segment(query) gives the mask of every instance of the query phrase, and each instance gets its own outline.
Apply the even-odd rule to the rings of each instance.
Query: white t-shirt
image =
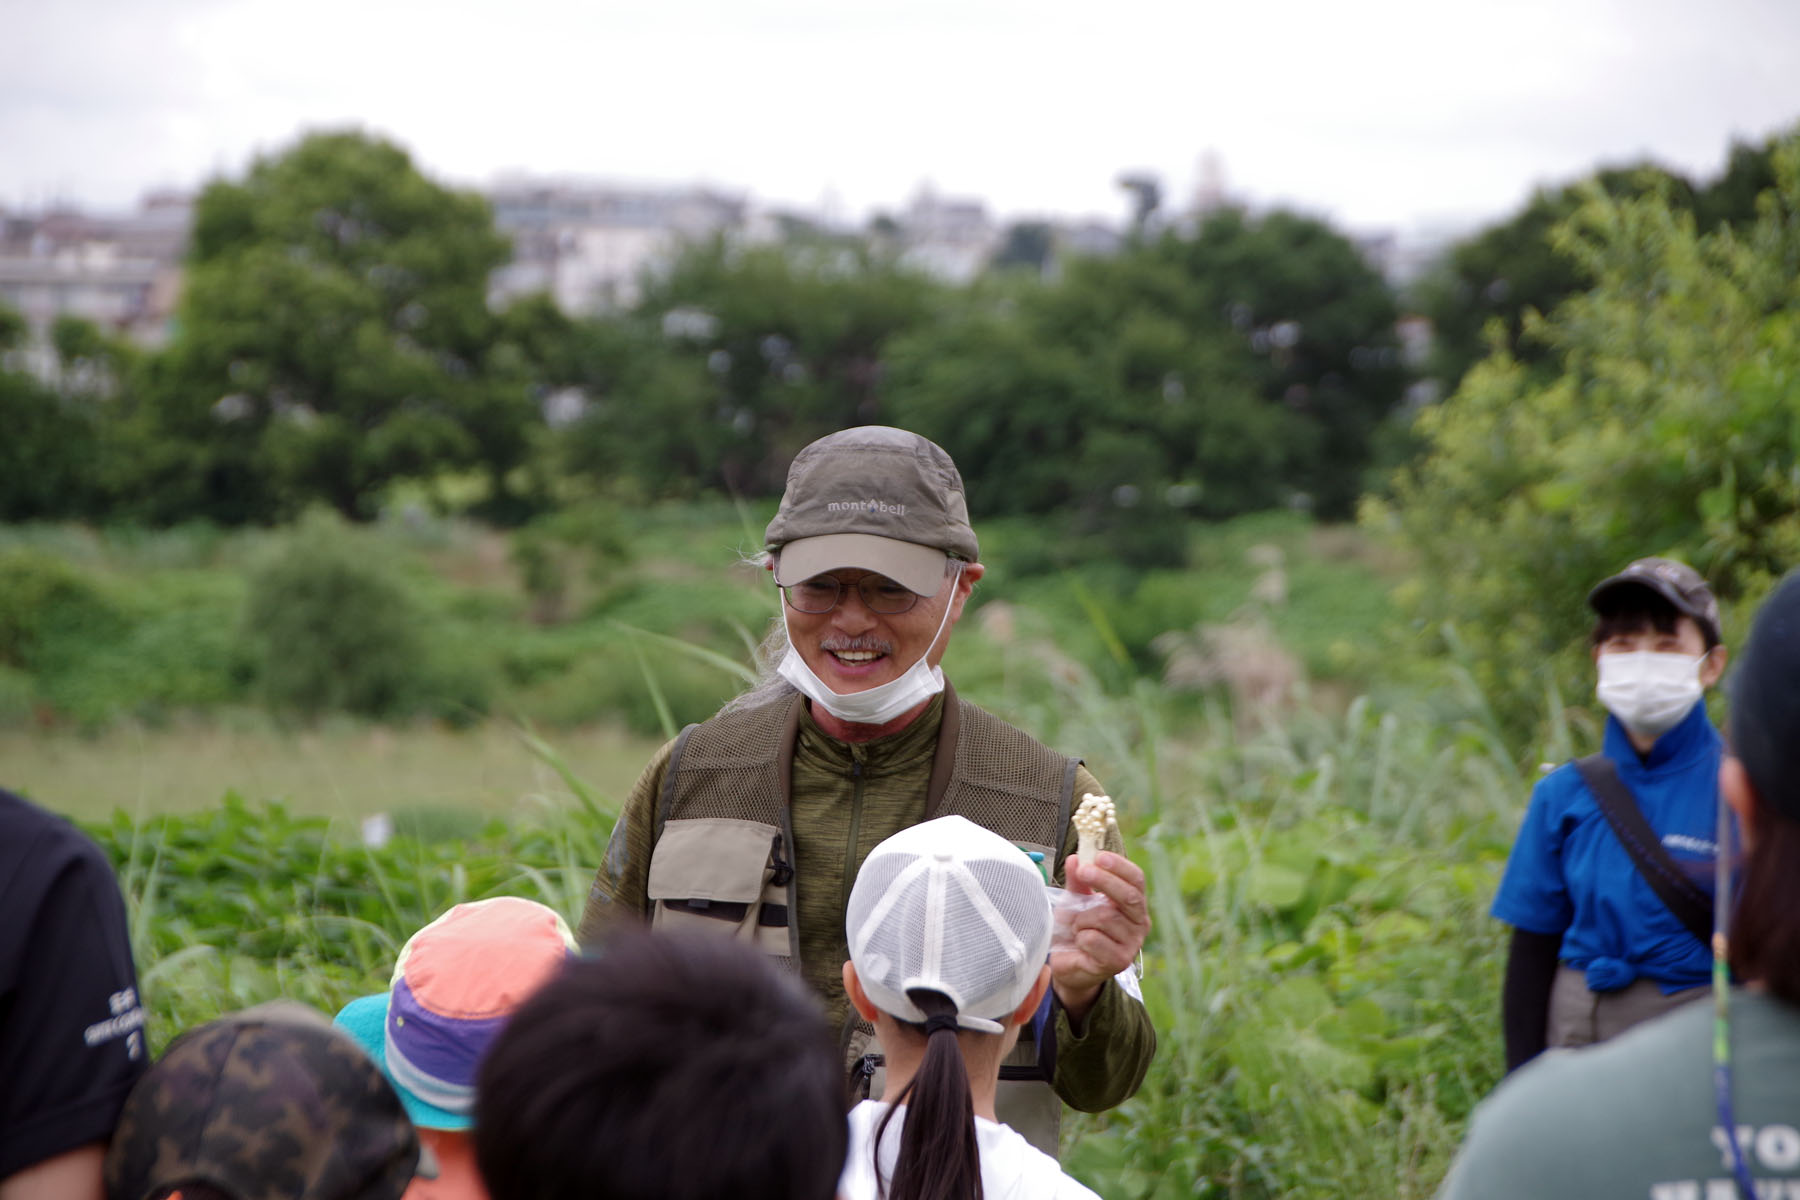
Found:
[[[1039,1151],[1008,1126],[977,1116],[975,1120],[985,1200],[1100,1200],[1097,1194],[1063,1173],[1057,1160]],[[880,1101],[862,1101],[849,1113],[849,1151],[839,1187],[841,1200],[877,1200],[877,1180],[872,1149],[875,1132],[890,1106]],[[903,1105],[887,1128],[882,1143],[881,1176],[891,1180],[906,1111]]]

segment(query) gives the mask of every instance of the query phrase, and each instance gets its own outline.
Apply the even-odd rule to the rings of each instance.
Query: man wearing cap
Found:
[[[1718,681],[1726,664],[1716,601],[1706,582],[1690,566],[1667,559],[1646,557],[1598,584],[1587,598],[1597,617],[1590,638],[1599,699],[1608,711],[1602,754],[1557,768],[1537,784],[1491,912],[1514,928],[1503,989],[1503,1014],[1508,1070],[1515,1069],[1548,1047],[1592,1044],[1705,994],[1712,964],[1706,933],[1715,843],[1721,739],[1708,719],[1702,693]]]
[[[900,829],[943,815],[964,815],[1023,848],[1041,853],[1070,891],[1099,893],[1108,900],[1083,913],[1074,943],[1051,957],[1053,1001],[1008,1061],[998,1102],[1001,1119],[1053,1154],[1062,1101],[1088,1112],[1114,1106],[1137,1090],[1154,1050],[1154,1035],[1137,990],[1132,966],[1149,928],[1143,873],[1124,856],[1115,830],[1092,867],[1075,862],[1071,810],[1084,793],[1104,791],[1077,759],[1062,756],[954,694],[938,665],[974,584],[984,574],[957,467],[939,446],[904,430],[875,426],[845,430],[816,441],[797,454],[764,542],[782,610],[772,676],[659,751],[627,797],[584,913],[580,940],[594,944],[612,924],[635,922],[736,934],[796,968],[842,1022],[846,1061],[868,1084],[880,1061],[867,1054],[873,1031],[850,1010],[842,980],[845,905],[859,866],[875,845]]]

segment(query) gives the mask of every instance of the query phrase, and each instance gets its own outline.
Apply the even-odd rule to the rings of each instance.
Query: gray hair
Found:
[[[779,614],[771,621],[769,630],[753,654],[757,677],[744,691],[724,704],[719,711],[719,715],[759,706],[796,694],[798,690],[776,671],[790,646],[784,619]]]

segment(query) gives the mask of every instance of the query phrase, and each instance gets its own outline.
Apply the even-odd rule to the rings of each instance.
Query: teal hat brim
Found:
[[[393,1079],[385,1058],[385,1029],[389,1003],[389,992],[360,997],[350,1002],[336,1016],[333,1023],[346,1031],[366,1052],[389,1080],[415,1126],[434,1130],[467,1131],[473,1127],[473,1114],[451,1112],[421,1100]]]

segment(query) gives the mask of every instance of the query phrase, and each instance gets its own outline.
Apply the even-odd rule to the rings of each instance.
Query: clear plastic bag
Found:
[[[1112,900],[1101,892],[1077,893],[1053,886],[1046,889],[1050,900],[1053,920],[1051,951],[1071,944],[1075,935],[1074,921],[1077,914],[1102,906],[1111,906]]]

